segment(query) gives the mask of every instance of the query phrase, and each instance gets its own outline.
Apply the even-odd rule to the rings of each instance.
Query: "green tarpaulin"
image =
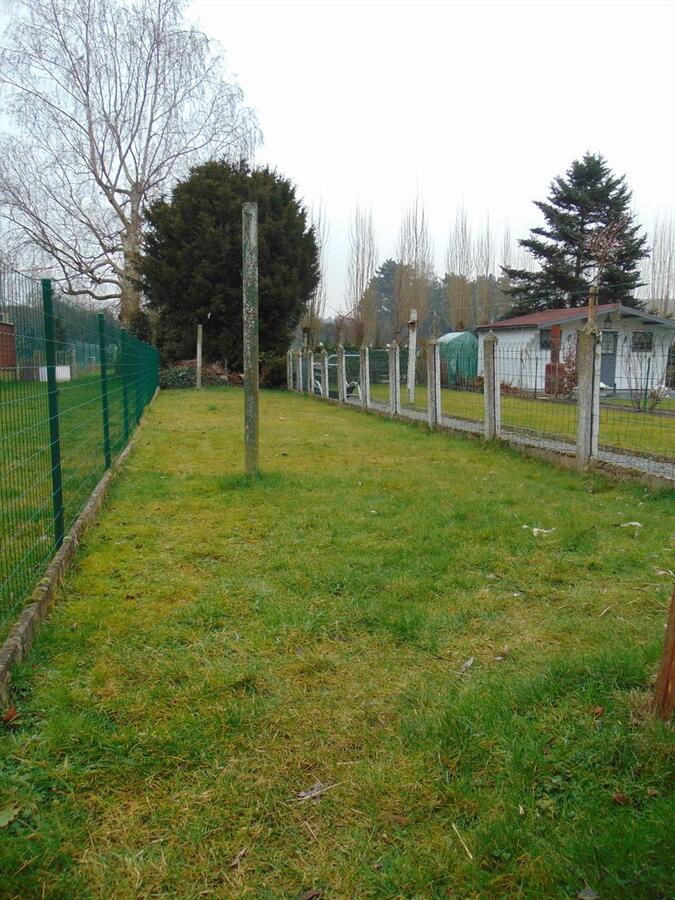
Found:
[[[478,349],[478,338],[470,332],[452,332],[438,338],[441,366],[447,366],[448,380],[450,386],[458,382],[475,379],[477,375]]]

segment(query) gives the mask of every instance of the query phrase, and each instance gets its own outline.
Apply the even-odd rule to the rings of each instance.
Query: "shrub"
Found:
[[[196,383],[196,372],[194,368],[187,366],[176,366],[161,369],[159,375],[159,387],[163,389],[174,389],[195,387]]]

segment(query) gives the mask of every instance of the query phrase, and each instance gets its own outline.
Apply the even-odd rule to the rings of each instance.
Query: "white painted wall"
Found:
[[[675,340],[675,330],[652,323],[645,323],[638,317],[620,317],[613,312],[607,322],[607,316],[600,316],[599,327],[618,332],[615,378],[616,389],[622,391],[634,390],[637,386],[646,384],[652,389],[665,383],[665,378],[669,347]],[[498,339],[498,351],[501,368],[500,380],[526,390],[544,391],[546,365],[550,360],[550,350],[540,350],[539,327],[495,329]],[[584,322],[574,321],[561,327],[561,362],[568,350],[575,351],[577,333],[583,326]],[[648,331],[654,334],[652,353],[632,351],[632,335],[634,331]],[[483,375],[483,343],[486,332],[480,331],[478,335],[478,374]]]

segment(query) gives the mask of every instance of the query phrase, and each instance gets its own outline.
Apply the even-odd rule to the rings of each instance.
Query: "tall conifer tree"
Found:
[[[615,176],[602,155],[586,153],[581,160],[575,160],[564,177],[557,176],[551,184],[547,202],[535,201],[545,220],[545,225],[531,229],[530,237],[519,241],[520,246],[531,254],[539,266],[536,271],[502,267],[510,282],[508,292],[514,301],[507,316],[523,315],[534,311],[587,305],[589,287],[595,276],[596,262],[590,245],[592,236],[600,229],[612,228],[615,232],[616,252],[600,274],[598,303],[620,302],[632,306],[641,306],[634,293],[640,284],[640,263],[649,253],[646,240],[630,211],[632,196],[624,176]]]

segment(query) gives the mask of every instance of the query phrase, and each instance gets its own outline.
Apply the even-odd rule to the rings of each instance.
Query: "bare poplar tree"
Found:
[[[394,289],[394,307],[395,319],[394,324],[397,335],[401,334],[409,319],[411,310],[416,308],[420,322],[424,319],[428,312],[433,274],[433,255],[428,223],[422,201],[418,192],[413,203],[404,213],[400,227],[397,251],[397,271]]]
[[[371,289],[371,282],[377,263],[377,254],[372,217],[372,211],[364,212],[357,205],[349,229],[349,255],[347,269],[347,288],[348,316],[352,323],[354,341],[359,345],[373,336],[376,323],[376,312],[374,299]]]
[[[646,283],[645,296],[649,310],[657,316],[666,317],[675,315],[675,221],[672,212],[657,215],[653,228],[651,239],[651,254],[644,267],[643,278]]]
[[[120,301],[122,319],[127,322],[139,308],[138,261],[142,236],[142,215],[145,204],[163,193],[192,166],[212,157],[238,159],[247,156],[260,138],[255,117],[243,104],[240,86],[225,75],[222,54],[199,30],[184,21],[184,0],[22,0],[7,33],[8,44],[0,53],[0,82],[14,120],[14,131],[0,143],[0,212],[9,222],[16,240],[38,247],[55,268],[54,274],[66,292]]]
[[[474,263],[476,282],[474,317],[474,323],[480,325],[485,324],[493,319],[492,296],[490,277],[494,273],[495,259],[495,241],[488,214],[484,225],[477,236],[474,247]]]
[[[326,259],[329,240],[329,225],[323,204],[319,203],[318,209],[311,209],[311,221],[317,247],[318,255],[319,280],[316,288],[310,298],[308,306],[301,321],[301,327],[306,338],[307,345],[311,347],[315,345],[325,312],[327,295],[326,290]]]
[[[450,231],[446,253],[447,295],[450,321],[455,329],[464,331],[471,323],[471,288],[470,283],[473,272],[473,244],[471,230],[466,211],[462,206],[456,211],[455,222]]]

